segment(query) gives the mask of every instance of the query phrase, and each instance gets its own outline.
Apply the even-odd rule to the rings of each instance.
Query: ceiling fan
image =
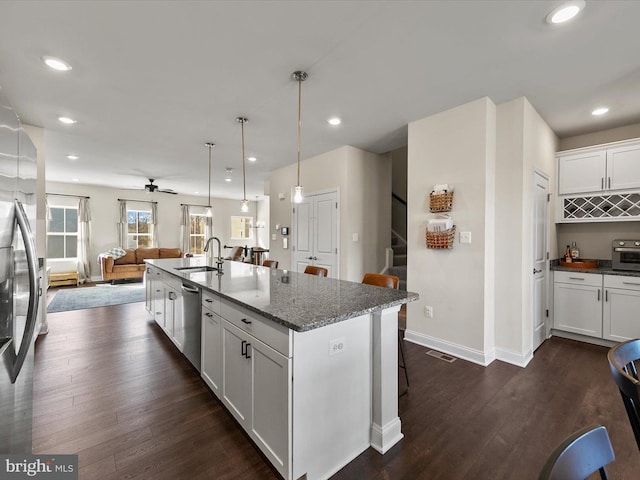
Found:
[[[157,186],[159,185],[154,184],[155,179],[151,178],[149,178],[149,183],[144,185],[144,190],[150,193],[158,192],[161,193],[173,194],[177,194],[177,192],[175,192],[171,189],[161,189]]]

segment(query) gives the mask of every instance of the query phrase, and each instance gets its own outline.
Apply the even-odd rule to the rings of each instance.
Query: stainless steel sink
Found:
[[[186,273],[196,273],[203,272],[216,271],[218,270],[214,267],[208,266],[192,266],[188,267],[177,267],[176,270],[182,271]]]

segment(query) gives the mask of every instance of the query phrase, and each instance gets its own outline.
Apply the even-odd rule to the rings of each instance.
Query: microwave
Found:
[[[612,268],[615,270],[640,271],[640,240],[613,240],[612,245]]]

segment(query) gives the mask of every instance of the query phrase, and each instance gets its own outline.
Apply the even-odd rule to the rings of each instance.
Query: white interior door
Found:
[[[547,259],[548,245],[548,205],[549,183],[548,179],[536,171],[534,177],[533,254],[533,293],[532,297],[533,305],[533,350],[537,349],[547,337],[547,309],[548,263]]]
[[[337,191],[327,193],[306,195],[303,202],[294,206],[293,215],[293,239],[292,252],[295,271],[302,273],[307,265],[315,265],[327,268],[329,277],[338,278],[338,210]]]

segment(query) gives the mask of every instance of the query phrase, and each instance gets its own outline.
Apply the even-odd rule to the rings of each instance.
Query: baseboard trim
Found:
[[[555,336],[572,340],[575,340],[587,343],[598,345],[605,347],[611,348],[619,343],[617,342],[605,339],[587,336],[559,330],[551,329],[551,336]]]
[[[435,349],[442,352],[486,367],[496,359],[496,354],[495,350],[484,352],[457,344],[439,339],[414,331],[406,330],[404,338],[413,343],[429,348]]]
[[[533,358],[533,352],[529,351],[524,354],[515,351],[504,349],[496,348],[496,359],[506,363],[512,364],[520,367],[525,368]]]

